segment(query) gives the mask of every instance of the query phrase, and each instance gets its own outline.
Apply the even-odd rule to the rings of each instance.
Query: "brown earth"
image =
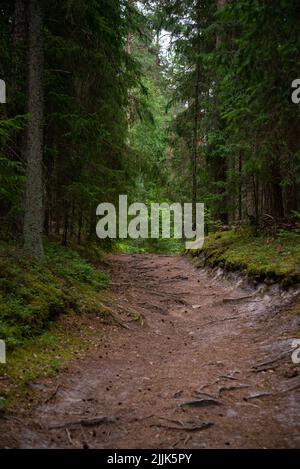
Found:
[[[26,448],[66,448],[70,447],[115,448],[300,448],[300,386],[299,365],[292,365],[290,349],[293,334],[299,318],[290,318],[277,306],[287,301],[286,294],[273,288],[266,292],[255,293],[237,285],[237,276],[231,280],[218,278],[208,272],[194,268],[185,257],[138,255],[111,255],[112,289],[117,310],[136,312],[143,317],[143,324],[130,322],[123,323],[124,327],[101,326],[105,333],[95,338],[94,353],[70,364],[68,369],[49,381],[40,383],[41,393],[47,385],[49,398],[25,416],[16,415],[3,421],[2,442],[8,444],[3,435],[14,434],[15,446]]]

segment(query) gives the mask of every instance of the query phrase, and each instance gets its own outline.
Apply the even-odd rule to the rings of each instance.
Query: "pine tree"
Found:
[[[43,18],[41,2],[38,0],[29,0],[29,18],[28,41],[28,112],[30,116],[27,129],[26,154],[26,184],[25,207],[24,230],[24,249],[27,254],[41,261],[44,255],[42,238],[43,228],[43,180],[42,171],[43,149]]]

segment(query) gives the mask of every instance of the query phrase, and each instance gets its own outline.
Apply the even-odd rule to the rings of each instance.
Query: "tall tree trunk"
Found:
[[[75,204],[74,200],[72,200],[71,205],[71,209],[70,226],[70,239],[72,240],[74,233],[74,228],[75,210]]]
[[[26,153],[27,162],[26,175],[25,213],[23,235],[24,233],[24,250],[28,255],[42,261],[44,255],[42,239],[43,225],[43,193],[42,170],[43,142],[43,85],[42,81],[43,69],[43,30],[42,9],[40,0],[29,0],[29,45],[28,68],[28,112],[31,116],[27,130]]]
[[[217,0],[217,9],[218,11],[222,9],[223,9],[227,2],[227,0]],[[221,34],[217,34],[216,39],[216,48],[217,48],[221,45],[222,41],[220,35]]]
[[[195,95],[194,125],[193,147],[192,164],[192,217],[193,221],[192,225],[194,230],[196,229],[196,215],[197,193],[197,171],[198,149],[198,128],[199,96],[199,91],[200,69],[200,60],[197,56],[196,72]]]
[[[89,227],[89,231],[88,238],[89,240],[93,240],[95,238],[96,216],[96,209],[94,205],[95,204],[91,204],[90,208]]]
[[[199,107],[199,93],[200,71],[201,66],[200,59],[200,51],[201,45],[200,40],[200,17],[201,13],[200,8],[200,0],[197,3],[197,36],[196,59],[195,82],[194,112],[194,118],[193,141],[192,166],[192,226],[194,231],[196,228],[196,215],[197,193],[197,171],[198,149],[199,142],[198,141]]]
[[[133,99],[132,90],[128,89],[128,100],[127,119],[128,125],[130,128],[130,126],[134,120]],[[127,36],[126,47],[126,51],[129,56],[133,55],[132,54],[132,44],[133,36],[131,31],[128,31]],[[128,4],[129,4],[130,9],[134,7],[134,0],[129,0]],[[129,140],[129,135],[128,138]]]
[[[284,211],[283,196],[281,182],[281,173],[280,168],[279,157],[269,166],[269,170],[271,178],[270,185],[271,207],[270,211],[272,216],[276,218],[282,219],[284,215]]]
[[[67,201],[65,201],[64,216],[64,224],[62,240],[62,244],[63,246],[67,246],[68,241],[69,223],[69,202]]]
[[[240,152],[239,151],[238,160],[238,218],[240,222],[242,219],[242,156]]]
[[[27,23],[26,4],[26,0],[15,0],[14,14],[13,35],[12,39],[13,43],[13,53],[12,62],[13,66],[12,71],[12,85],[11,83],[12,91],[13,113],[18,114],[23,114],[25,111],[21,103],[23,103],[23,98],[20,99],[20,95],[26,92],[24,83],[26,78],[26,57],[27,35]]]
[[[221,197],[221,204],[218,204],[218,207],[216,211],[216,217],[218,218],[227,226],[229,218],[228,209],[228,194],[225,193],[222,187],[216,189],[217,194]],[[217,162],[217,167],[214,168],[215,176],[215,181],[219,183],[227,183],[227,167],[228,163],[226,157],[220,157]],[[219,84],[217,79],[216,94],[215,99],[216,107],[218,111],[218,122],[217,127],[220,131],[222,127],[222,121],[220,115],[220,110]],[[218,11],[224,8],[227,3],[227,0],[217,0],[217,9]],[[215,46],[217,50],[222,44],[222,36],[217,32],[216,38],[216,42]]]
[[[83,212],[81,206],[79,210],[79,216],[78,229],[77,242],[79,246],[81,243],[82,226],[83,222]]]

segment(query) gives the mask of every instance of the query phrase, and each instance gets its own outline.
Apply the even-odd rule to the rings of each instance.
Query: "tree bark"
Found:
[[[26,150],[27,167],[26,168],[26,186],[24,227],[23,231],[24,239],[24,251],[30,256],[38,260],[42,260],[44,255],[42,238],[43,228],[43,191],[42,170],[43,148],[43,85],[42,81],[43,69],[43,23],[41,2],[38,0],[29,0],[29,36],[28,71],[28,99],[27,109],[31,116],[27,127]]]
[[[200,41],[200,0],[197,3],[197,33],[196,56],[195,83],[194,111],[194,118],[193,141],[192,166],[192,226],[194,231],[196,228],[196,217],[197,195],[197,171],[198,149],[199,142],[198,141],[198,135],[199,113],[199,94],[200,70],[201,66],[200,59],[200,50],[201,46]]]
[[[198,128],[199,96],[199,91],[200,69],[200,61],[197,56],[196,72],[195,95],[195,100],[194,123],[194,135],[192,163],[192,215],[193,221],[192,225],[194,231],[196,228],[196,215],[197,193],[197,171],[198,149]]]
[[[65,201],[64,216],[64,227],[63,231],[62,244],[63,246],[67,246],[68,241],[69,223],[69,202],[67,201]]]
[[[83,225],[83,214],[81,206],[79,210],[79,216],[78,229],[77,242],[79,246],[81,243],[82,223]]]
[[[17,98],[20,93],[25,93],[25,86],[24,86],[26,74],[25,66],[26,60],[27,31],[26,0],[15,0],[13,34],[13,57],[12,64],[13,62],[12,79],[13,101],[14,108],[13,110],[15,114],[20,114],[25,113]]]
[[[238,160],[238,218],[240,222],[242,219],[242,156],[240,152],[239,151]]]

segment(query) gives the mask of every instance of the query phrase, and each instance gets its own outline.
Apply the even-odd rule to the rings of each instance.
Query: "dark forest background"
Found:
[[[258,235],[266,228],[292,228],[300,217],[300,148],[299,144],[300,110],[291,100],[291,83],[299,74],[299,2],[295,0],[279,0],[275,2],[264,0],[185,0],[181,1],[87,0],[40,1],[36,0],[0,0],[0,75],[7,85],[7,103],[0,106],[0,229],[2,238],[24,242],[25,252],[39,259],[43,257],[42,235],[56,237],[66,246],[71,239],[79,244],[95,237],[96,207],[102,201],[117,202],[119,193],[126,193],[134,201],[200,201],[205,203],[207,231],[219,226],[250,224]]]

